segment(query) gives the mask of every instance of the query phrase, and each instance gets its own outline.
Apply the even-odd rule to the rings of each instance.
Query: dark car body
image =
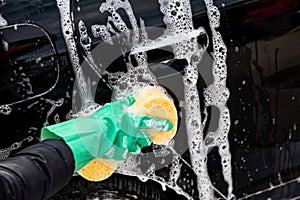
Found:
[[[227,86],[231,94],[227,104],[231,114],[231,128],[228,136],[230,145],[233,186],[233,193],[237,199],[294,199],[300,195],[299,179],[300,175],[300,89],[300,2],[296,0],[227,0],[223,1],[215,0],[215,5],[219,8],[221,16],[219,30],[227,47],[227,63],[228,69]],[[7,23],[1,21],[0,33],[7,43],[2,46],[7,51],[1,51],[0,125],[3,135],[0,145],[0,158],[5,159],[10,155],[29,145],[39,141],[40,130],[43,126],[68,120],[72,109],[72,94],[75,78],[75,74],[72,67],[71,55],[66,43],[61,25],[61,17],[55,0],[5,0],[0,4],[0,13]],[[88,199],[95,198],[160,199],[185,199],[169,188],[162,190],[159,184],[151,180],[145,183],[136,178],[115,173],[112,177],[102,182],[88,182],[77,176],[52,199]],[[80,63],[84,62],[85,51],[80,44],[80,32],[78,24],[82,19],[87,27],[87,33],[91,38],[91,49],[102,43],[102,39],[93,36],[90,26],[97,24],[106,24],[107,15],[99,13],[99,6],[105,1],[85,0],[70,2],[70,8],[73,19],[75,42]],[[151,64],[151,69],[160,84],[164,86],[174,98],[178,109],[181,110],[180,103],[183,99],[183,86],[179,82],[184,65],[181,60],[175,60],[168,69]],[[144,20],[146,27],[165,27],[158,1],[130,0],[135,16]],[[208,170],[212,183],[217,190],[216,195],[221,199],[226,192],[227,184],[224,180],[217,149],[213,148],[208,155]],[[213,55],[213,47],[209,46],[199,69],[198,89],[201,98],[204,89],[211,78],[204,75],[210,72]],[[204,3],[199,0],[191,0],[194,27],[204,26],[206,30],[210,30]],[[95,101],[102,103],[111,102],[112,90],[101,80],[96,89]],[[194,174],[187,168],[180,174],[184,177],[189,174],[186,190],[195,199],[199,199]],[[156,63],[171,59],[167,52],[154,51],[149,53],[149,62]],[[211,107],[209,111],[209,125],[205,126],[206,130],[214,130],[218,125],[215,121],[219,114],[216,108]],[[107,69],[114,69],[116,65],[122,70],[122,60],[116,59]],[[163,177],[169,170],[167,165],[156,173]],[[179,133],[184,132],[184,115],[180,122]],[[188,161],[189,151],[182,151],[182,156]],[[140,193],[146,194],[140,198]]]

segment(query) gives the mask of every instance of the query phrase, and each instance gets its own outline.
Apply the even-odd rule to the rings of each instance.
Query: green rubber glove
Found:
[[[42,128],[41,133],[41,140],[50,139],[63,139],[71,149],[74,155],[75,163],[75,171],[77,171],[83,167],[94,158],[98,158],[118,160],[125,160],[130,152],[135,154],[140,152],[141,148],[150,145],[152,141],[149,135],[144,132],[143,129],[149,129],[161,131],[167,131],[172,129],[172,125],[169,120],[142,115],[138,115],[127,112],[128,108],[134,103],[134,96],[129,96],[128,98],[105,104],[105,105],[89,116],[74,119]]]

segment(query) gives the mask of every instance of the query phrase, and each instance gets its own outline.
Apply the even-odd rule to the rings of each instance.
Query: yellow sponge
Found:
[[[177,124],[178,120],[177,111],[172,100],[160,89],[155,87],[148,87],[138,90],[135,94],[135,101],[131,107],[129,112],[134,112],[140,114],[148,115],[159,118],[169,119],[173,125],[173,128],[169,131],[165,132],[161,131],[145,130],[151,137],[154,144],[167,145],[170,140],[175,136],[177,129]],[[78,172],[82,177],[90,181],[99,181],[103,180],[107,178],[113,174],[118,165],[118,161],[107,160],[95,158],[82,168]]]
[[[111,176],[114,172],[117,167],[118,163],[115,161],[110,160],[106,160],[99,158],[95,158],[82,168],[78,171],[78,174],[82,176],[84,178],[90,181],[101,181]]]
[[[146,87],[136,92],[135,101],[132,106],[138,114],[143,114],[155,117],[160,118],[168,119],[173,124],[173,128],[169,131],[165,132],[161,131],[145,130],[152,138],[153,144],[167,145],[171,139],[175,136],[177,129],[178,117],[176,108],[173,102],[161,89],[154,87]]]

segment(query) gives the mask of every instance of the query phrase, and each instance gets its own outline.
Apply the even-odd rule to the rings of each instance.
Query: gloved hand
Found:
[[[134,96],[129,96],[128,98],[105,104],[105,105],[89,116],[74,119],[42,128],[41,135],[41,140],[50,139],[63,139],[71,149],[74,155],[75,163],[75,171],[77,171],[83,167],[94,158],[98,158],[118,160],[125,160],[127,157],[127,153],[139,153],[142,148],[150,145],[152,141],[150,136],[145,133],[142,129],[151,129],[161,131],[167,131],[172,129],[172,125],[169,120],[131,113],[127,112],[129,107],[134,103]]]

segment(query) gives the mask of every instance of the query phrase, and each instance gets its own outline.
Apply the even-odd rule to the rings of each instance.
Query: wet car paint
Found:
[[[299,165],[296,160],[299,154],[298,135],[299,117],[296,112],[299,105],[299,96],[297,90],[299,80],[296,73],[299,66],[299,5],[296,1],[286,2],[289,6],[285,7],[281,12],[273,12],[269,15],[253,16],[257,7],[268,8],[273,4],[281,1],[255,1],[246,3],[241,1],[230,4],[224,3],[225,7],[221,11],[221,30],[228,48],[228,85],[232,95],[228,102],[231,110],[233,125],[230,132],[232,157],[235,167],[233,171],[234,184],[234,192],[239,198],[279,184],[294,180],[291,184],[283,184],[280,189],[268,191],[259,195],[268,197],[273,195],[274,199],[298,197],[297,188],[297,177],[299,177]],[[28,3],[7,1],[0,9],[3,16],[11,24],[28,21],[39,24],[51,34],[57,37],[53,42],[58,50],[58,60],[62,68],[63,75],[56,89],[47,95],[53,99],[64,98],[65,102],[63,107],[42,98],[39,103],[32,106],[36,101],[29,101],[21,106],[29,107],[30,113],[21,108],[19,111],[14,111],[8,116],[4,116],[2,122],[6,130],[11,129],[12,134],[3,143],[3,148],[30,136],[38,137],[40,128],[48,118],[51,124],[55,121],[55,114],[59,112],[60,120],[66,118],[69,109],[67,105],[71,98],[65,97],[65,90],[72,90],[64,83],[72,77],[72,70],[69,66],[68,58],[64,53],[66,49],[60,32],[59,19],[55,1],[32,1]],[[88,2],[79,2],[80,6],[74,2],[74,17],[80,19],[85,19],[86,23],[94,24],[93,20],[97,19],[97,23],[101,23],[97,7]],[[136,2],[135,6],[140,9],[141,16],[149,21],[149,26],[158,26],[162,24],[162,18],[157,9],[152,9],[150,13],[142,10],[150,8],[149,4],[140,5]],[[223,183],[218,162],[218,157],[214,154],[215,148],[210,153],[209,164],[210,173],[218,176],[212,176],[216,185],[223,189]],[[192,1],[192,6],[195,11],[195,24],[206,24],[204,10],[196,1]],[[8,127],[4,125],[10,121],[20,121],[20,127]],[[105,94],[111,94],[106,87],[100,89],[103,93],[99,99],[105,98]],[[49,108],[56,108],[55,112],[49,116],[46,115]],[[76,15],[77,6],[81,8]],[[82,13],[91,13],[87,15],[79,15]],[[168,81],[168,79],[162,79],[161,82]],[[152,8],[159,6],[154,3]],[[264,9],[265,13],[271,9]],[[218,4],[222,9],[222,3]],[[284,193],[287,189],[290,193]],[[252,198],[260,198],[258,195]],[[103,101],[108,101],[107,97]]]

